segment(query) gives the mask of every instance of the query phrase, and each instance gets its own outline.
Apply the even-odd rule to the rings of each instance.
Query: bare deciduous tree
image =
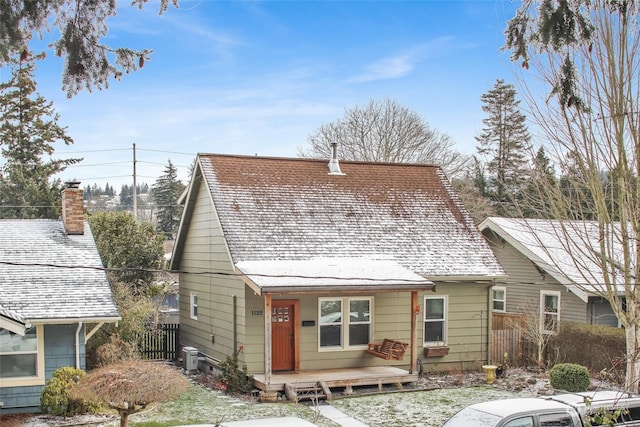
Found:
[[[303,157],[320,157],[329,158],[331,154],[330,143],[335,142],[339,144],[340,156],[346,160],[431,164],[440,165],[450,178],[459,174],[465,169],[469,158],[453,149],[454,142],[449,136],[431,128],[418,114],[390,99],[380,101],[372,100],[364,107],[356,107],[346,110],[343,118],[322,126],[308,138],[309,148],[299,148],[299,154]]]
[[[523,2],[515,18],[509,24],[507,47],[512,49],[513,56],[551,88],[549,98],[541,101],[534,96],[540,89],[530,84],[527,97],[530,113],[543,133],[556,165],[565,168],[561,182],[553,185],[551,180],[540,180],[538,191],[547,198],[553,217],[562,220],[557,232],[561,240],[574,249],[573,264],[578,271],[585,272],[585,265],[592,263],[598,266],[599,277],[585,277],[586,291],[599,294],[609,301],[618,319],[625,329],[627,349],[626,389],[637,392],[640,375],[640,360],[636,356],[640,348],[640,244],[640,187],[637,182],[640,165],[640,36],[638,29],[640,2],[593,0],[577,0],[568,2],[544,1],[535,10],[533,1]],[[588,234],[579,232],[576,219],[594,218],[595,231]]]
[[[149,404],[169,400],[179,395],[187,389],[188,383],[180,371],[165,364],[146,361],[128,361],[102,367],[90,372],[78,382],[71,392],[71,398],[101,402],[118,411],[121,418],[121,427],[127,427],[129,416],[146,408]]]

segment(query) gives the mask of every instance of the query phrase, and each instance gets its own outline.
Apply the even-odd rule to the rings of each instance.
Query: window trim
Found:
[[[40,386],[45,384],[45,360],[44,337],[44,325],[33,325],[36,329],[37,340],[36,361],[36,376],[4,378],[0,378],[0,387],[11,387],[34,386]]]
[[[558,328],[560,323],[561,299],[561,291],[545,290],[541,290],[540,293],[539,316],[539,326],[541,333],[546,334],[552,334],[554,335],[558,333],[558,329],[554,331],[545,329],[545,316],[547,313],[551,315],[555,314],[556,318],[557,326]],[[555,313],[545,311],[545,296],[557,296],[557,312]]]
[[[198,320],[198,297],[197,292],[191,292],[190,295],[190,318],[194,320]]]
[[[422,338],[424,347],[442,347],[447,346],[448,332],[448,295],[439,295],[437,296],[424,296],[423,306],[423,329]],[[429,322],[443,322],[443,336],[440,341],[426,341],[425,338],[426,324]],[[443,312],[442,319],[436,320],[426,320],[427,312],[427,301],[436,299],[443,300]]]
[[[492,311],[502,313],[506,312],[506,306],[507,290],[505,286],[494,286],[491,288],[492,306]],[[494,296],[494,291],[498,290],[496,291],[502,291],[503,293],[503,299],[496,299]],[[502,309],[496,309],[495,306],[495,302],[498,301],[502,302],[504,308]]]
[[[368,344],[350,346],[349,341],[350,311],[350,302],[356,300],[365,300],[369,301],[369,307],[370,311],[369,316],[369,343],[373,335],[373,328],[374,296],[349,296],[337,297],[318,297],[318,315],[317,342],[318,352],[349,351],[367,349]],[[336,325],[333,323],[322,324],[320,320],[321,318],[321,306],[323,301],[338,301],[338,299],[341,303],[342,312],[341,317],[342,321],[338,324],[341,326],[341,346],[321,346],[321,327],[324,325]],[[356,322],[357,325],[366,324],[368,322]]]

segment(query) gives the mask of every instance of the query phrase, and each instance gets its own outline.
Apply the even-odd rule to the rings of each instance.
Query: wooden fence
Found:
[[[506,313],[493,313],[492,322],[492,342],[490,358],[491,363],[496,364],[508,364],[514,366],[526,366],[531,363],[531,359],[535,360],[534,350],[532,344],[527,342],[522,335],[525,319],[522,314]]]
[[[138,345],[143,359],[154,360],[178,360],[180,347],[179,342],[179,324],[159,324],[156,330],[148,331],[138,337]]]

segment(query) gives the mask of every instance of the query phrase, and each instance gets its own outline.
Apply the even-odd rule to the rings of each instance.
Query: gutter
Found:
[[[68,324],[80,322],[87,323],[117,323],[123,319],[119,316],[115,317],[101,317],[89,318],[85,317],[79,318],[34,318],[30,319],[31,323],[44,324]]]

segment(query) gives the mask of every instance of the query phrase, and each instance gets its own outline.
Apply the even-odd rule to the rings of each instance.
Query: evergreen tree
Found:
[[[549,200],[548,194],[540,190],[542,187],[539,182],[546,182],[544,188],[556,187],[558,184],[554,168],[543,147],[540,147],[537,152],[533,160],[533,169],[531,170],[530,177],[523,192],[522,201],[523,216],[526,218],[540,218],[553,219],[555,215]]]
[[[502,80],[498,79],[492,89],[481,97],[483,103],[482,110],[489,116],[483,120],[485,126],[480,134],[476,139],[478,143],[477,150],[479,155],[484,156],[487,160],[486,164],[489,180],[487,187],[488,194],[494,201],[497,213],[503,216],[515,216],[517,211],[516,204],[523,186],[526,181],[527,159],[527,152],[531,139],[526,126],[526,117],[519,111],[515,88],[511,84],[507,84]]]
[[[68,145],[74,143],[66,133],[66,129],[58,124],[59,116],[55,111],[52,102],[48,102],[38,93],[34,77],[34,61],[40,57],[29,57],[15,62],[12,67],[12,75],[10,80],[0,85],[0,147],[5,163],[0,175],[0,216],[7,218],[58,218],[60,214],[60,196],[63,185],[59,180],[51,180],[52,176],[64,170],[70,165],[78,162],[82,159],[44,160],[54,153],[53,143],[62,142]]]
[[[178,198],[184,190],[185,186],[177,177],[177,170],[170,160],[165,168],[164,174],[153,185],[151,194],[157,206],[157,216],[158,224],[157,229],[171,238],[177,230],[182,212],[182,208],[177,202]]]
[[[159,269],[163,261],[163,237],[154,230],[151,224],[143,221],[137,221],[130,212],[98,212],[89,217],[89,221],[103,264],[106,268],[113,269],[109,274],[112,279],[134,287],[137,294],[143,294],[150,291],[150,287],[155,277],[153,270]]]
[[[128,209],[132,208],[133,204],[133,188],[127,185],[128,184],[123,184],[121,188],[120,195],[120,206],[124,209]]]

